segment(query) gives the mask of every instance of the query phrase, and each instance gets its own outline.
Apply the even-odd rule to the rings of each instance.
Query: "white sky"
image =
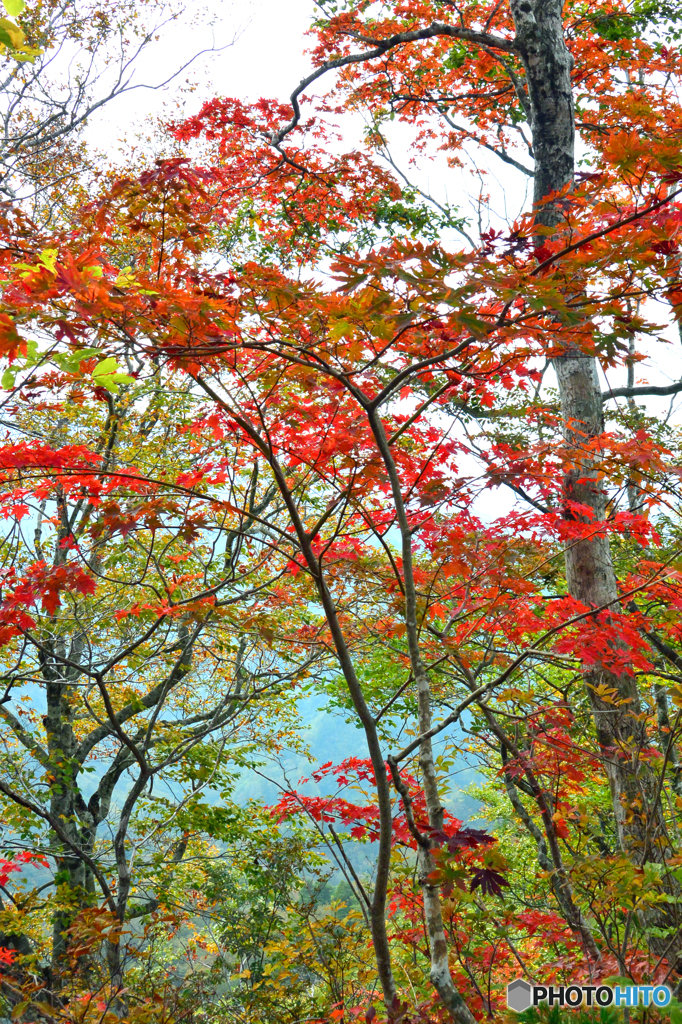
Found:
[[[305,45],[304,34],[312,19],[313,5],[311,0],[245,0],[235,3],[223,0],[214,6],[215,24],[188,28],[185,22],[167,27],[158,41],[148,47],[138,65],[135,81],[153,84],[162,81],[196,52],[213,45],[226,48],[220,53],[199,59],[192,70],[199,79],[199,89],[191,101],[191,108],[198,106],[200,99],[216,95],[234,96],[247,100],[270,96],[285,100],[298,82],[310,70],[310,62],[303,52]],[[160,112],[177,88],[177,82],[160,92],[139,89],[115,101],[93,117],[90,126],[91,137],[100,145],[124,135],[151,114]]]

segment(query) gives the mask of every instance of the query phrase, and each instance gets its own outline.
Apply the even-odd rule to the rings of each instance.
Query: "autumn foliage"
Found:
[[[191,116],[162,124],[164,155],[93,173],[92,156],[69,149],[75,184],[50,210],[18,193],[0,207],[2,401],[0,614],[3,843],[0,860],[0,995],[11,1018],[75,1024],[192,1021],[440,1022],[508,1018],[506,983],[518,976],[561,984],[623,980],[670,985],[673,1022],[682,996],[682,764],[680,429],[672,401],[678,393],[682,196],[679,12],[661,3],[422,3],[322,2],[310,32],[313,71],[288,100],[211,97]],[[427,195],[416,168],[437,159],[460,184],[472,159],[478,180],[475,218]],[[337,721],[356,726],[354,749],[305,770],[307,718],[324,712],[333,749]],[[56,162],[11,172],[55,191]],[[344,152],[343,124],[364,116],[364,144]],[[515,180],[534,191],[514,216]],[[3,42],[5,63],[32,54]],[[467,806],[457,775],[472,766]],[[510,177],[496,193],[496,160]],[[395,156],[394,126],[410,148]]]

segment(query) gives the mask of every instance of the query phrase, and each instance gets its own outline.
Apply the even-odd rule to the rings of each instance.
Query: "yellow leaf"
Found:
[[[56,273],[56,261],[58,254],[58,250],[50,248],[42,251],[39,257],[39,263],[41,264],[52,273]]]
[[[18,25],[6,18],[0,18],[0,40],[7,45],[13,48],[21,47],[24,41],[24,34]]]

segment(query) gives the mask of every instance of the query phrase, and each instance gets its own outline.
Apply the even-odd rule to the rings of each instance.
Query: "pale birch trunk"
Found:
[[[510,0],[516,28],[516,44],[524,63],[535,161],[534,199],[537,206],[537,223],[557,226],[561,220],[560,203],[543,202],[551,194],[572,185],[574,173],[574,114],[571,83],[572,57],[565,43],[560,0]],[[638,865],[647,860],[663,862],[670,849],[652,770],[638,755],[648,743],[644,725],[640,718],[640,701],[634,674],[610,672],[607,667],[598,665],[583,674],[610,788],[612,805],[621,849]],[[552,359],[559,387],[564,433],[572,464],[563,481],[568,517],[576,517],[567,502],[575,502],[588,507],[592,513],[582,521],[598,524],[605,519],[606,494],[594,466],[594,456],[585,448],[604,432],[602,402],[595,357],[569,344]],[[618,612],[618,592],[608,536],[597,536],[566,545],[565,558],[569,594],[589,607],[608,606]],[[682,938],[652,940],[655,952],[678,955]],[[677,926],[676,910],[673,905],[658,913],[650,923],[669,928]],[[603,685],[616,691],[615,699],[605,700],[598,691]],[[670,889],[677,894],[679,887],[671,880]]]
[[[421,656],[417,612],[417,598],[413,570],[412,534],[404,505],[400,479],[379,416],[373,411],[369,416],[372,430],[390,479],[397,522],[400,530],[405,610],[405,621],[411,667],[417,689],[419,714],[419,734],[422,738],[419,747],[419,762],[430,830],[439,831],[443,830],[444,810],[441,802],[430,734],[432,723],[432,700],[429,679]],[[449,965],[448,946],[443,921],[439,886],[428,883],[429,876],[436,867],[431,851],[433,841],[422,833],[418,841],[418,861],[419,879],[423,895],[424,915],[428,937],[431,963],[429,977],[441,1001],[457,1024],[475,1024],[475,1019],[453,982]],[[402,792],[406,812],[410,816],[409,796]]]

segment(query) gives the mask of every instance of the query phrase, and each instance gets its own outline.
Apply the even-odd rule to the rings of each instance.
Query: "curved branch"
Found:
[[[296,89],[291,93],[290,100],[294,113],[290,122],[271,136],[271,143],[278,151],[285,137],[298,126],[301,116],[299,98],[308,87],[328,72],[356,63],[362,63],[382,56],[399,45],[444,36],[462,40],[510,53],[516,53],[516,45],[514,41],[504,37],[448,25],[438,22],[433,22],[427,28],[398,33],[381,40],[364,37],[352,32],[346,33],[364,43],[369,44],[371,48],[360,53],[347,55],[327,61],[300,82]]]

